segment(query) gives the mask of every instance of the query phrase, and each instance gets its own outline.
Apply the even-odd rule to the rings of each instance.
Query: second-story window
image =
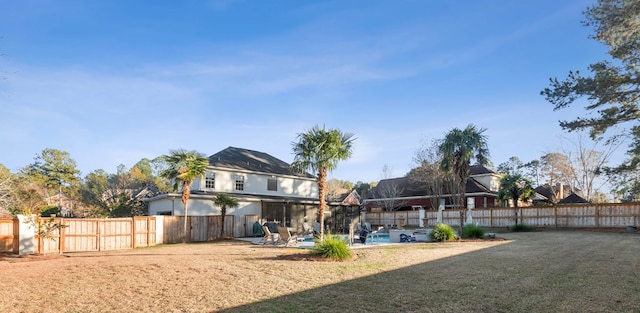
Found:
[[[240,175],[236,175],[235,180],[235,190],[244,190],[244,176]]]
[[[267,190],[270,191],[277,191],[277,179],[273,178],[269,178],[267,181]]]
[[[205,188],[210,189],[215,189],[215,173],[211,172],[207,172],[205,175]]]

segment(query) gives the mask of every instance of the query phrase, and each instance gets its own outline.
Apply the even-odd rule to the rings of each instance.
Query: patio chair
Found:
[[[306,222],[305,221],[302,225],[303,229],[303,235],[313,235],[314,232],[312,227]]]
[[[284,243],[286,248],[289,244],[297,245],[298,240],[296,236],[292,236],[291,233],[287,227],[280,227],[278,228],[279,238],[279,243]]]
[[[259,243],[264,245],[269,243],[274,245],[278,242],[277,241],[275,237],[277,234],[272,234],[267,226],[262,226],[262,230],[264,235]]]

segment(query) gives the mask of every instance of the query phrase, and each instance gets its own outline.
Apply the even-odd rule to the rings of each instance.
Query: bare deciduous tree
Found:
[[[608,181],[605,179],[600,179],[603,175],[603,169],[607,164],[612,155],[615,151],[623,142],[620,136],[615,136],[608,139],[606,143],[599,139],[593,140],[589,138],[582,132],[577,132],[573,138],[562,136],[562,144],[561,148],[563,152],[567,157],[570,167],[570,176],[571,180],[570,184],[574,187],[582,191],[584,198],[590,201],[594,201],[594,194]]]
[[[14,191],[12,183],[12,175],[7,168],[0,164],[0,214],[9,212],[9,208],[13,198]]]
[[[382,171],[382,179],[372,191],[376,199],[376,204],[381,207],[386,211],[393,211],[403,206],[407,201],[397,199],[404,193],[404,187],[401,182],[406,180],[406,178],[394,178],[392,169],[388,165],[384,164]]]
[[[417,166],[408,173],[409,181],[420,189],[424,191],[425,195],[429,195],[432,209],[437,209],[439,204],[447,192],[458,194],[451,188],[458,185],[453,175],[440,169],[440,164],[442,157],[438,148],[440,144],[439,140],[435,139],[428,143],[424,143],[422,147],[416,153],[414,160]],[[455,200],[451,199],[452,203]]]

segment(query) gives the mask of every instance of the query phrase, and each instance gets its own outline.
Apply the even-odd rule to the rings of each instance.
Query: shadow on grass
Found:
[[[640,253],[638,237],[622,242],[615,237],[593,240],[589,236],[543,235],[535,240],[527,240],[528,234],[517,235],[517,240],[491,247],[360,278],[299,292],[224,310],[220,312],[555,312],[636,312],[640,307],[640,282],[638,274]],[[625,248],[625,256],[613,259],[611,253]],[[622,280],[617,277],[630,273],[636,273],[632,277]]]

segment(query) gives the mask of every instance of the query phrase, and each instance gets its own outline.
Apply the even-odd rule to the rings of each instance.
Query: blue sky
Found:
[[[557,149],[562,132],[557,121],[586,114],[581,106],[555,112],[538,92],[548,86],[549,77],[564,77],[571,69],[586,70],[587,65],[605,58],[606,48],[588,37],[592,30],[581,25],[583,10],[595,1],[572,0],[502,1],[301,1],[214,0],[210,1],[106,1],[0,0],[0,78],[0,163],[14,171],[30,163],[45,147],[68,151],[84,175],[101,168],[113,174],[120,163],[130,167],[142,158],[153,158],[180,147],[210,155],[231,145],[266,152],[287,162],[292,162],[291,144],[299,133],[319,124],[355,134],[354,155],[329,176],[338,179],[369,182],[380,180],[383,166],[388,165],[396,176],[404,175],[412,166],[414,154],[426,140],[443,137],[448,130],[473,124],[486,129],[492,161],[496,166],[514,155],[526,162]]]

